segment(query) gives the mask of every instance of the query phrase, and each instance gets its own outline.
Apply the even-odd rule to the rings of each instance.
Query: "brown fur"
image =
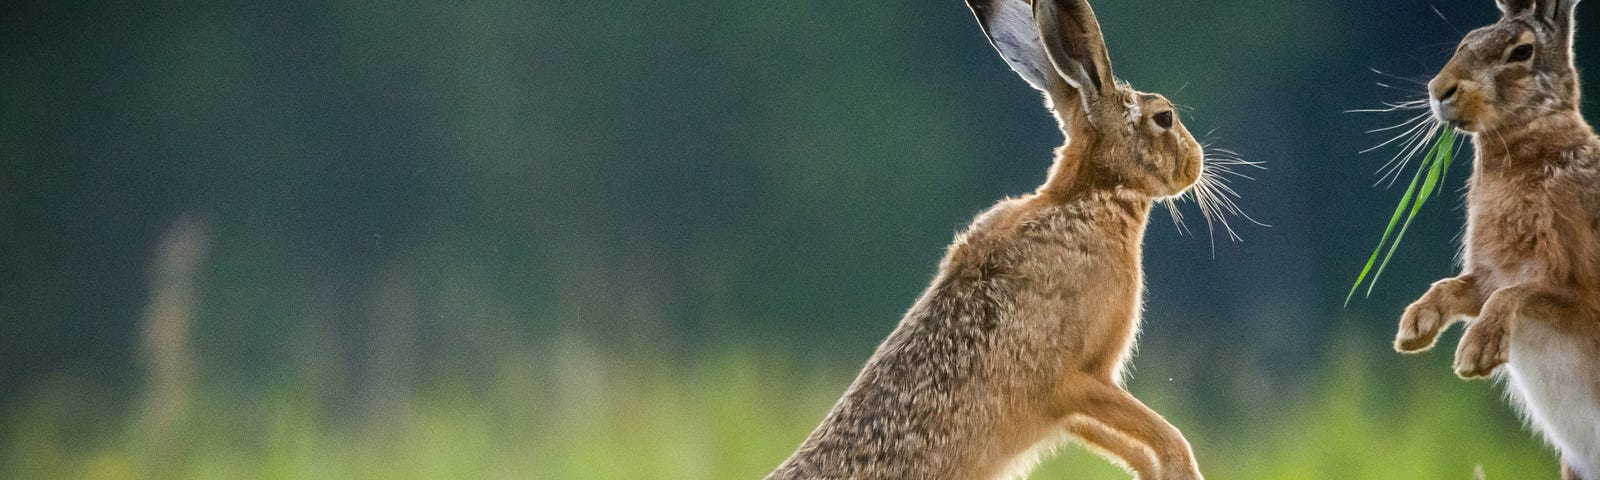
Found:
[[[1443,330],[1456,321],[1471,321],[1456,351],[1455,372],[1463,378],[1482,378],[1511,361],[1511,394],[1567,460],[1594,466],[1600,463],[1593,449],[1578,448],[1571,428],[1600,428],[1552,424],[1551,419],[1575,415],[1595,422],[1600,412],[1562,412],[1567,407],[1526,393],[1562,381],[1583,391],[1600,391],[1600,376],[1593,374],[1600,365],[1600,141],[1579,113],[1578,77],[1573,62],[1573,13],[1577,0],[1521,0],[1500,4],[1505,15],[1498,23],[1469,33],[1451,61],[1428,86],[1437,117],[1472,133],[1477,154],[1467,197],[1468,215],[1462,275],[1440,281],[1404,312],[1394,346],[1402,353],[1430,350]],[[1552,362],[1557,354],[1575,370],[1590,373],[1573,378],[1538,378],[1537,369],[1515,367]],[[1513,51],[1521,45],[1533,45],[1533,57],[1525,61],[1514,61]],[[1563,465],[1564,478],[1578,478],[1579,469]]]
[[[1071,141],[1058,151],[1047,182],[1032,195],[1006,200],[979,216],[949,249],[936,278],[879,348],[819,427],[768,479],[985,479],[1024,474],[1039,451],[1068,434],[1082,440],[1147,479],[1201,479],[1189,445],[1180,432],[1122,388],[1121,382],[1139,327],[1142,277],[1139,248],[1153,200],[1180,193],[1200,176],[1202,149],[1176,118],[1170,129],[1157,127],[1152,117],[1173,110],[1168,100],[1115,83],[1094,15],[1082,0],[1037,0],[1037,27],[985,16],[994,9],[1020,6],[974,0],[972,6],[989,35],[1038,35],[1025,50],[1050,56],[1034,59],[995,41],[1007,59],[1044,76],[1028,78],[1045,90]]]

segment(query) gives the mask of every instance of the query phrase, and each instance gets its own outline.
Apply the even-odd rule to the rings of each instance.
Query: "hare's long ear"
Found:
[[[1084,0],[1034,0],[1034,16],[1039,28],[1044,46],[1056,72],[1073,88],[1077,90],[1087,112],[1093,112],[1091,105],[1116,88],[1110,60],[1099,24],[1089,4]]]
[[[1569,48],[1573,46],[1572,40],[1575,33],[1576,14],[1575,10],[1580,0],[1543,0],[1540,6],[1541,14],[1548,22],[1556,28],[1559,35],[1567,44]]]
[[[1041,42],[1038,28],[1033,18],[1033,9],[1028,0],[967,0],[967,4],[976,16],[981,28],[1005,61],[1025,80],[1038,90],[1049,92],[1050,79],[1056,76]]]
[[[1505,17],[1511,17],[1519,14],[1524,11],[1535,7],[1536,0],[1496,0],[1497,5]]]

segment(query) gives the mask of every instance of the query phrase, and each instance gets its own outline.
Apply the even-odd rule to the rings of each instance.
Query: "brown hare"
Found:
[[[1178,195],[1202,178],[1203,149],[1179,121],[1172,104],[1160,95],[1138,92],[1116,81],[1096,17],[1085,0],[973,0],[967,1],[993,45],[1022,77],[1044,93],[1070,141],[1057,152],[1046,183],[1033,194],[1003,201],[980,215],[951,245],[933,282],[867,362],[863,370],[809,438],[768,479],[993,479],[1025,475],[1042,453],[1064,438],[1077,437],[1145,479],[1202,479],[1188,442],[1178,430],[1124,389],[1121,381],[1139,329],[1141,302],[1141,241],[1153,202]]]
[[[1435,283],[1419,300],[1405,309],[1394,346],[1401,352],[1418,352],[1432,348],[1441,331],[1456,321],[1471,320],[1456,350],[1455,372],[1463,378],[1479,378],[1500,370],[1513,400],[1563,458],[1563,478],[1600,480],[1600,140],[1579,114],[1580,90],[1574,62],[1575,0],[1503,0],[1497,3],[1504,15],[1497,23],[1468,33],[1447,66],[1427,85],[1435,117],[1471,133],[1477,154],[1467,196],[1467,224],[1461,275]]]

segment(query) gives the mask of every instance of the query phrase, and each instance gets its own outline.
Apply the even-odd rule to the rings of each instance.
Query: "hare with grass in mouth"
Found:
[[[1115,80],[1096,16],[1083,0],[967,0],[992,44],[1021,77],[1043,92],[1069,140],[1057,153],[1046,183],[1033,194],[1004,201],[980,215],[949,249],[935,279],[873,356],[821,424],[768,479],[1003,479],[1025,474],[1044,451],[1064,438],[1075,437],[1147,480],[1202,479],[1189,443],[1177,429],[1123,388],[1123,376],[1139,329],[1142,287],[1141,242],[1152,204],[1193,190],[1208,216],[1232,205],[1218,175],[1230,161],[1208,161],[1167,98],[1137,91]]]
[[[1574,60],[1575,10],[1579,0],[1503,0],[1496,2],[1504,15],[1497,23],[1468,33],[1445,68],[1429,84],[1430,105],[1436,118],[1471,133],[1477,154],[1467,196],[1468,213],[1461,275],[1438,282],[1404,312],[1394,346],[1403,353],[1430,350],[1443,330],[1456,321],[1471,320],[1456,350],[1455,372],[1464,378],[1480,378],[1499,370],[1515,404],[1563,457],[1563,478],[1600,480],[1600,140],[1579,113],[1580,91]]]

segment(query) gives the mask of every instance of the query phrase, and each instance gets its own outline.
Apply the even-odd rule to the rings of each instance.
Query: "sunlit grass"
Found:
[[[217,386],[202,388],[165,446],[142,430],[126,400],[108,396],[84,382],[61,381],[35,389],[0,429],[0,478],[39,479],[443,479],[447,478],[626,479],[757,479],[788,455],[825,413],[854,373],[847,365],[807,368],[752,353],[726,353],[676,365],[642,359],[621,360],[580,349],[508,360],[495,371],[461,373],[487,380],[476,387],[446,379],[393,402],[370,421],[354,421],[313,402],[316,393],[294,385],[260,397]],[[1135,394],[1178,403],[1157,405],[1193,441],[1204,471],[1212,478],[1469,479],[1474,466],[1482,464],[1491,478],[1526,478],[1552,472],[1556,461],[1517,422],[1489,384],[1456,381],[1444,365],[1427,358],[1365,359],[1349,354],[1317,377],[1325,379],[1314,388],[1272,402],[1243,425],[1228,425],[1172,392],[1153,392],[1135,380]],[[1077,447],[1068,447],[1046,462],[1031,478],[1126,479],[1130,475]]]

